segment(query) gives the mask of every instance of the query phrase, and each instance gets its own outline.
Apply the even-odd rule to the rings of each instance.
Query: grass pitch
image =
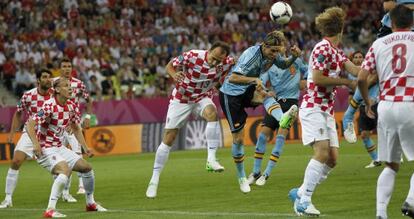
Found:
[[[252,193],[241,194],[237,181],[235,167],[231,157],[231,149],[220,149],[218,153],[221,164],[227,169],[222,173],[208,173],[205,169],[206,150],[170,152],[170,158],[162,174],[157,199],[146,199],[145,194],[146,188],[152,173],[154,154],[144,154],[93,158],[89,160],[94,167],[96,179],[95,199],[111,211],[104,213],[88,213],[84,211],[85,206],[84,197],[79,195],[73,196],[78,199],[78,203],[70,204],[59,201],[57,206],[59,210],[70,218],[226,218],[295,218],[287,193],[293,187],[299,186],[302,181],[305,168],[312,154],[311,149],[298,144],[287,144],[281,157],[266,185],[262,187],[252,186]],[[313,197],[313,203],[322,212],[321,218],[375,218],[375,200],[376,180],[382,168],[367,169],[363,168],[371,160],[360,142],[354,146],[342,142],[338,164],[327,180],[317,188]],[[0,209],[0,218],[41,218],[46,207],[53,178],[33,160],[24,164],[20,171],[19,179],[13,200],[14,208]],[[408,192],[410,178],[414,168],[413,164],[404,162],[397,176],[394,191],[388,210],[389,218],[402,218],[400,208]],[[245,173],[249,174],[252,168],[254,147],[246,147]],[[0,191],[4,191],[5,179],[9,165],[3,163],[0,167]],[[73,176],[71,193],[75,194],[77,189],[77,175]],[[272,145],[268,145],[266,156],[261,169],[265,168]],[[5,197],[1,193],[0,200]]]

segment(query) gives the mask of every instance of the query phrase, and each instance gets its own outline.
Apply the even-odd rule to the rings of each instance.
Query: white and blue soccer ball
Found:
[[[274,3],[271,7],[269,12],[271,20],[281,25],[286,24],[290,21],[293,14],[291,7],[288,3],[281,1]]]

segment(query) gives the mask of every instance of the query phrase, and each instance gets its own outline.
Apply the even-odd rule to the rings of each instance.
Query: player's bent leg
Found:
[[[280,122],[282,118],[283,114],[283,112],[280,105],[276,100],[274,97],[268,97],[264,99],[263,105],[265,109],[268,114],[273,116],[276,120]]]
[[[371,158],[371,162],[364,168],[371,168],[381,166],[381,162],[378,161],[377,145],[374,143],[370,137],[370,131],[368,130],[364,130],[361,132],[361,136],[364,145]]]
[[[261,165],[266,148],[266,144],[271,135],[274,130],[262,124],[257,141],[255,149],[254,159],[253,172],[249,174],[248,179],[247,178],[249,184],[253,184],[261,175]]]
[[[61,161],[54,166],[51,172],[53,174],[57,175],[56,179],[55,179],[51,189],[51,192],[47,209],[46,210],[43,215],[43,216],[47,218],[58,217],[66,217],[66,215],[62,214],[57,211],[56,210],[56,206],[58,199],[60,196],[62,192],[64,186],[67,182],[69,174],[70,176],[71,171],[68,165],[65,161]]]
[[[206,166],[206,170],[210,172],[220,172],[224,171],[224,167],[217,161],[216,154],[218,148],[220,143],[220,133],[221,133],[219,121],[217,119],[217,111],[215,106],[211,104],[210,104],[203,108],[202,114],[203,118],[207,121],[206,131],[207,149],[208,154],[207,159]]]
[[[397,173],[399,169],[399,164],[397,163],[385,163],[386,166],[378,177],[376,194],[377,198],[376,203],[376,215],[377,217],[388,218],[387,211],[387,207],[394,189],[395,178]]]
[[[72,173],[68,179],[67,183],[66,183],[62,192],[62,200],[65,202],[72,203],[76,203],[77,201],[70,193],[69,191],[70,189],[72,177]]]
[[[289,129],[295,120],[297,116],[298,112],[298,108],[296,105],[292,105],[289,110],[284,113],[281,118],[279,123],[280,127],[281,128],[285,129]]]
[[[330,147],[330,152],[328,161],[324,164],[322,170],[318,184],[320,184],[327,179],[327,178],[329,174],[336,165],[339,154],[338,149],[337,147]]]
[[[304,180],[302,186],[298,189],[298,194],[300,197],[300,201],[296,205],[296,211],[301,214],[313,216],[318,216],[320,213],[314,206],[311,201],[311,198],[314,191],[319,183],[321,176],[323,172],[324,166],[330,158],[330,153],[329,140],[321,140],[317,141],[313,144],[314,154],[313,158],[310,161],[305,171]]]
[[[276,140],[276,141],[271,153],[267,166],[262,176],[256,181],[256,185],[261,186],[265,185],[265,184],[269,177],[271,173],[271,172],[276,165],[283,151],[283,147],[285,143],[285,138],[289,132],[288,129],[280,128],[279,129],[277,133]]]
[[[94,197],[95,179],[94,172],[91,165],[85,160],[83,159],[79,159],[75,164],[73,168],[74,171],[79,172],[80,172],[82,177],[85,190],[86,206],[86,211],[96,211],[103,212],[108,210],[96,203]]]
[[[163,140],[157,149],[155,156],[154,164],[153,169],[153,173],[146,191],[146,197],[151,198],[155,198],[157,195],[157,191],[159,180],[160,175],[165,165],[168,160],[170,150],[173,143],[178,132],[178,129],[165,129],[164,137]]]
[[[22,164],[23,164],[27,157],[26,153],[23,152],[18,150],[14,150],[14,156],[7,174],[6,178],[5,191],[6,195],[4,200],[2,201],[0,205],[0,209],[3,208],[13,207],[12,201],[12,197],[17,184],[19,172],[19,170]]]

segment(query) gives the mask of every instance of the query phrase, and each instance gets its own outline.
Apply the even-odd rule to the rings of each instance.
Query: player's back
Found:
[[[375,41],[368,54],[372,59],[376,67],[378,73],[380,85],[380,99],[383,100],[396,102],[407,101],[414,101],[414,32],[404,31],[406,32],[395,32],[389,35]],[[370,65],[368,61],[367,65]]]

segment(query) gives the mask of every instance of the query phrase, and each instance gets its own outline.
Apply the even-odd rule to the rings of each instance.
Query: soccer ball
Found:
[[[290,5],[282,1],[280,1],[275,3],[271,6],[271,7],[269,12],[271,20],[279,24],[285,24],[289,22],[293,14]]]

